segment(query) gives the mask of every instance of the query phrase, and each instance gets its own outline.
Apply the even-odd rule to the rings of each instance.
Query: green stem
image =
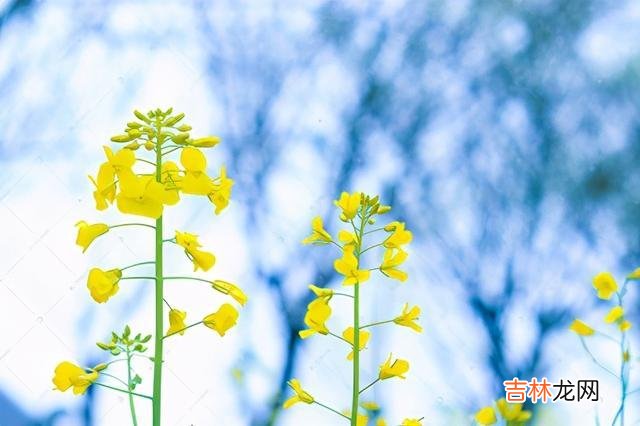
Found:
[[[580,341],[583,347],[594,363],[605,371],[612,375],[617,379],[619,379],[619,378],[616,373],[615,373],[605,366],[598,361],[597,359],[590,350],[586,344],[585,340],[581,335],[580,337]]]
[[[199,321],[199,322],[194,323],[187,326],[179,330],[177,330],[171,333],[164,336],[163,339],[174,335],[184,331],[192,327],[199,325],[203,323],[203,321]]]
[[[164,317],[163,292],[163,217],[162,215],[156,220],[155,231],[155,320],[155,327],[154,344],[155,342],[153,385],[153,407],[152,412],[153,416],[153,426],[161,426],[161,420],[162,376],[163,350],[163,331],[164,327],[163,322]],[[157,138],[156,149],[156,181],[162,183],[162,136],[160,120],[157,117],[155,126]]]
[[[350,346],[353,347],[353,344],[341,336],[338,335],[330,331],[329,332],[328,334],[346,343]]]
[[[382,246],[385,243],[380,243],[369,247],[363,250],[361,253],[362,254],[374,248]],[[377,269],[379,268],[375,268],[373,269]]]
[[[135,404],[133,399],[133,395],[129,392],[129,403],[133,426],[137,426],[137,420],[135,408]],[[130,391],[131,389],[132,382],[131,371],[131,355],[129,349],[127,349],[127,365],[128,385]]]
[[[142,162],[155,166],[156,166],[156,163],[143,159],[139,158],[138,158],[135,160]]]
[[[352,426],[357,426],[357,422],[359,402],[359,380],[360,342],[359,335],[360,331],[359,312],[359,282],[355,282],[354,287],[353,327],[354,328],[353,351],[353,366],[352,389],[351,425]],[[360,217],[361,221],[357,233],[356,257],[358,261],[359,268],[362,248],[362,243],[365,225],[368,219],[366,216],[367,211],[367,207],[362,207]],[[353,220],[350,221],[355,230]]]
[[[154,264],[156,262],[152,261],[145,261],[147,262],[142,262],[136,263],[119,269],[122,271],[138,266],[150,264]]]
[[[314,403],[326,409],[335,413],[336,414],[349,420],[350,419],[349,417],[330,407],[319,402],[314,400]]]
[[[123,224],[113,225],[109,226],[109,229],[128,226],[138,226],[147,227],[155,229],[156,228],[152,225],[141,223],[125,223]]]
[[[375,326],[390,323],[395,321],[392,319],[390,320],[382,321],[371,323],[361,326],[361,329]]]
[[[156,277],[148,276],[134,276],[130,277],[123,277],[119,279],[122,280],[146,280],[144,279],[151,280],[156,280]]]
[[[376,383],[381,379],[377,378],[376,379],[359,391],[359,393],[362,393],[368,389],[372,386],[376,384]]]
[[[211,284],[211,281],[195,277],[179,276],[172,276],[168,277],[164,277],[164,280],[191,280],[204,282],[210,284]]]
[[[102,383],[94,382],[93,384],[113,390],[120,392],[129,394],[135,396],[147,399],[153,399],[153,398],[147,395],[141,394],[134,392],[129,391]]]
[[[182,147],[177,147],[173,148],[163,153],[162,155],[167,155],[179,149],[184,148]]]

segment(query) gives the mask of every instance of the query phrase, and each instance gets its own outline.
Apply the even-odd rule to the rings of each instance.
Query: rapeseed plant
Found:
[[[339,219],[348,227],[339,231],[335,238],[325,228],[321,217],[314,217],[311,224],[312,233],[303,240],[303,244],[331,245],[339,250],[339,256],[334,262],[334,270],[342,276],[344,290],[336,291],[330,288],[324,288],[311,284],[308,288],[317,296],[308,306],[304,321],[307,328],[299,331],[299,337],[305,339],[317,334],[338,339],[347,345],[346,359],[352,362],[351,411],[342,412],[319,401],[307,391],[297,379],[291,379],[288,383],[294,394],[284,402],[284,409],[299,403],[314,404],[324,408],[349,421],[351,426],[367,426],[370,417],[376,417],[376,426],[386,426],[386,421],[378,416],[379,408],[375,402],[360,400],[361,394],[379,382],[396,378],[403,380],[410,367],[409,361],[390,355],[380,364],[378,376],[365,386],[360,384],[360,352],[365,350],[372,336],[370,329],[387,324],[396,324],[421,333],[422,329],[418,324],[420,308],[406,303],[398,315],[392,318],[366,324],[360,323],[360,287],[371,278],[372,272],[378,271],[385,277],[403,282],[408,279],[408,274],[400,269],[408,254],[404,247],[412,241],[412,235],[402,222],[394,221],[384,226],[370,229],[378,217],[389,212],[392,207],[380,204],[378,195],[374,197],[358,192],[351,193],[343,192],[335,203],[339,211]],[[330,303],[333,297],[348,297],[353,303],[352,322],[341,332],[331,329],[326,325],[333,312]],[[371,267],[363,266],[364,254],[377,249],[383,251]],[[402,426],[420,426],[423,418],[407,418],[402,421]]]
[[[85,252],[95,240],[115,228],[132,226],[148,228],[154,231],[155,259],[106,270],[95,267],[89,271],[87,284],[91,297],[98,303],[105,303],[117,294],[123,280],[152,280],[155,284],[155,311],[154,354],[151,358],[143,355],[153,335],[132,334],[130,327],[126,326],[121,334],[113,332],[109,342],[98,342],[97,346],[115,358],[92,368],[84,368],[65,360],[56,366],[53,381],[56,390],[64,391],[71,389],[75,395],[84,394],[89,386],[97,385],[128,394],[132,423],[137,426],[134,396],[152,401],[153,426],[161,425],[163,350],[164,339],[176,335],[183,335],[187,329],[202,324],[222,336],[237,323],[238,311],[232,304],[224,303],[216,311],[191,324],[187,324],[187,312],[170,305],[164,297],[164,283],[170,280],[193,280],[203,282],[242,305],[248,301],[245,293],[234,284],[218,279],[209,280],[188,276],[163,276],[164,246],[171,243],[182,249],[195,270],[209,271],[215,265],[215,256],[202,248],[197,235],[177,230],[170,236],[166,236],[163,220],[165,206],[177,205],[183,194],[207,197],[214,206],[216,215],[226,208],[230,200],[233,183],[222,166],[218,177],[212,178],[207,173],[207,160],[201,149],[215,147],[221,140],[216,137],[191,138],[191,126],[181,123],[184,113],[172,114],[172,107],[165,111],[157,109],[146,114],[134,110],[137,120],[128,122],[124,133],[112,137],[111,141],[125,146],[115,152],[108,146],[103,147],[107,160],[101,165],[95,178],[89,177],[95,188],[93,194],[97,210],[104,210],[114,203],[121,213],[142,217],[151,223],[142,222],[113,224],[77,222],[77,243]],[[133,361],[137,357],[144,357],[153,361],[153,395],[133,392],[143,379],[134,372]],[[127,377],[123,379],[105,372],[110,365],[121,361],[127,362]],[[145,265],[154,265],[155,276],[130,276],[127,271]],[[169,328],[165,330],[165,303],[168,309]],[[179,152],[179,165],[170,159],[170,155]],[[119,385],[101,382],[102,377],[110,378]],[[150,152],[150,159],[135,153],[144,153],[140,148]]]
[[[570,324],[569,329],[579,337],[582,347],[594,363],[600,368],[620,382],[620,402],[618,408],[611,424],[623,426],[625,421],[625,406],[627,397],[632,393],[640,392],[640,388],[633,390],[629,390],[630,378],[630,368],[631,352],[628,332],[633,325],[625,316],[624,300],[627,293],[628,282],[640,280],[640,267],[626,276],[622,286],[619,286],[614,276],[609,272],[598,273],[592,280],[592,284],[598,298],[602,300],[613,301],[613,305],[603,318],[603,322],[609,327],[613,326],[617,329],[618,337],[614,337],[605,332],[599,331],[577,318]],[[615,344],[619,352],[619,366],[617,372],[606,366],[592,353],[585,339],[592,336],[602,337]]]

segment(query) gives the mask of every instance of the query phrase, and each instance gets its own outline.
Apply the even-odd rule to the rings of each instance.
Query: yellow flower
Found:
[[[331,299],[334,293],[335,292],[331,289],[318,287],[313,284],[311,284],[307,287],[319,298],[323,298],[327,299],[327,301]]]
[[[184,335],[186,326],[185,321],[187,315],[185,311],[181,311],[177,309],[171,309],[169,313],[169,322],[170,326],[166,334],[167,335],[177,334]]]
[[[357,235],[351,232],[344,230],[340,230],[338,234],[338,240],[344,244],[344,246],[351,245],[356,245],[358,241],[358,239]]]
[[[491,425],[496,423],[497,421],[495,410],[491,406],[487,406],[477,411],[475,415],[475,419],[479,424],[484,425]]]
[[[107,163],[105,163],[100,166],[96,180],[91,175],[89,178],[95,187],[93,194],[97,210],[105,210],[108,206],[108,204],[113,202],[116,194],[115,173],[112,167]]]
[[[420,419],[410,418],[406,418],[408,419],[404,419],[401,425],[402,426],[422,426],[421,420]]]
[[[56,367],[52,381],[56,389],[63,392],[72,387],[75,395],[84,394],[89,386],[98,379],[99,373],[93,369],[88,373],[80,367],[68,361],[63,361]]]
[[[368,280],[370,275],[370,270],[358,270],[358,260],[354,253],[354,246],[345,246],[343,252],[343,257],[334,261],[334,267],[336,271],[344,276],[343,285],[353,285],[357,283],[362,283]]]
[[[134,152],[132,150],[124,148],[119,150],[115,155],[109,146],[103,146],[103,148],[107,158],[107,164],[112,167],[115,173],[118,174],[124,171],[130,171],[136,161]]]
[[[346,192],[342,192],[338,200],[334,201],[335,205],[341,209],[340,219],[345,222],[354,218],[357,214],[361,204],[361,192],[355,192],[351,194]]]
[[[229,295],[235,300],[239,303],[244,306],[248,299],[247,295],[243,292],[240,288],[233,284],[222,280],[214,280],[212,283],[213,288],[221,293]]]
[[[212,268],[215,263],[215,257],[212,253],[200,250],[201,245],[198,240],[198,235],[186,232],[176,231],[176,243],[180,246],[184,248],[188,258],[194,263],[194,272],[200,269],[204,270],[205,272]]]
[[[405,261],[408,255],[407,253],[401,250],[387,249],[384,254],[382,263],[380,267],[380,270],[382,273],[390,278],[398,280],[402,282],[406,281],[408,277],[407,273],[396,268],[399,266]]]
[[[569,328],[572,331],[581,336],[590,336],[594,334],[596,332],[592,328],[582,321],[578,319],[575,319],[571,324]]]
[[[640,268],[636,268],[634,271],[627,276],[627,279],[632,280],[636,280],[640,279]]]
[[[203,320],[204,325],[216,331],[221,337],[225,335],[226,332],[236,324],[238,316],[237,310],[231,305],[226,303],[221,305],[218,311],[206,316]]]
[[[318,244],[326,244],[331,243],[332,239],[331,235],[324,229],[323,224],[323,219],[319,216],[317,216],[312,219],[312,233],[301,242],[304,244],[309,244],[313,243]]]
[[[417,332],[422,332],[422,327],[414,321],[420,318],[419,317],[421,311],[420,307],[416,305],[409,309],[408,308],[408,303],[405,303],[401,314],[393,320],[396,324],[407,327],[411,328]]]
[[[385,240],[383,244],[385,248],[394,248],[401,249],[403,245],[410,243],[412,240],[412,233],[405,229],[405,222],[400,222],[394,221],[384,227],[385,231],[391,232],[391,235]]]
[[[382,380],[388,379],[394,377],[398,377],[402,379],[406,379],[403,375],[409,370],[409,365],[408,361],[400,359],[395,359],[392,364],[391,359],[392,355],[390,354],[386,361],[380,366],[379,373],[379,379]]]
[[[378,418],[376,421],[376,426],[387,426],[387,422],[382,418]],[[420,422],[419,424],[418,422],[416,426],[420,426]]]
[[[360,403],[360,406],[364,409],[370,411],[378,411],[380,410],[380,406],[376,403],[373,401],[364,401]]]
[[[208,195],[214,191],[214,184],[210,177],[206,173],[206,158],[200,150],[192,147],[184,147],[182,151],[180,158],[181,163],[185,169],[185,174],[182,180],[181,189],[185,194],[200,195]]]
[[[89,273],[87,281],[87,286],[93,299],[99,303],[103,303],[118,292],[119,288],[118,283],[123,274],[120,269],[113,269],[106,271],[104,271],[98,268],[92,268]]]
[[[522,410],[522,403],[509,403],[503,398],[502,398],[495,402],[501,415],[505,420],[509,421],[524,422],[530,419],[532,414],[531,412],[526,410]]]
[[[618,290],[618,286],[612,274],[608,272],[603,272],[596,275],[593,279],[593,287],[597,290],[597,294],[600,299],[608,300]]]
[[[215,214],[218,215],[222,210],[228,206],[231,196],[232,189],[234,182],[233,180],[227,177],[225,167],[221,167],[220,175],[214,182],[212,191],[207,195],[209,199],[215,206]]]
[[[295,395],[286,400],[282,407],[286,409],[299,402],[303,402],[308,404],[312,404],[314,402],[314,398],[307,392],[301,387],[300,383],[297,379],[293,379],[287,382],[287,383],[291,389],[295,392]]]
[[[133,175],[131,168],[135,162],[135,154],[129,149],[122,149],[115,154],[107,145],[103,147],[108,161],[101,165],[98,172],[97,179],[88,176],[96,188],[93,194],[96,202],[96,209],[103,210],[107,208],[108,204],[114,201],[116,194],[115,176],[117,175],[120,180],[125,176]]]
[[[627,320],[623,320],[619,325],[619,327],[620,331],[624,332],[628,330],[632,327],[632,323],[631,322]]]
[[[315,333],[319,333],[325,335],[330,332],[324,323],[329,319],[332,311],[328,303],[328,299],[323,298],[319,298],[314,300],[308,305],[304,320],[305,324],[310,328],[299,331],[299,336],[304,339],[309,337]]]
[[[356,425],[359,426],[367,426],[368,420],[368,416],[362,414],[358,414],[356,418]]]
[[[120,192],[116,198],[118,209],[123,213],[137,215],[157,219],[162,215],[165,198],[165,191],[163,185],[157,182],[150,176],[144,176],[138,177],[131,173],[125,173],[120,176]]]
[[[364,330],[360,330],[359,335],[359,351],[363,350],[368,342],[370,337],[370,332]],[[355,333],[353,327],[349,327],[345,329],[342,335],[344,339],[350,343],[354,348],[354,341]],[[354,356],[354,351],[352,350],[347,356],[347,360],[352,360]]]
[[[624,309],[620,306],[615,306],[608,312],[604,319],[605,323],[612,323],[617,321],[623,317],[624,313]]]
[[[198,235],[185,232],[177,231],[175,236],[177,244],[181,246],[187,250],[196,249],[202,246],[201,245],[198,240]]]
[[[215,263],[215,257],[212,253],[195,249],[187,252],[191,257],[191,259],[194,265],[194,272],[201,269],[206,272],[212,268]]]
[[[76,227],[78,227],[78,232],[76,242],[76,244],[83,248],[83,254],[89,246],[96,238],[105,233],[109,231],[109,226],[103,223],[89,224],[84,221],[80,221],[76,223]]]

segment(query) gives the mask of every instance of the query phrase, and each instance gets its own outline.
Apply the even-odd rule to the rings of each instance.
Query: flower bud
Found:
[[[151,122],[144,114],[137,110],[134,110],[134,115],[139,119],[143,121],[148,124],[152,123]]]
[[[180,113],[176,115],[167,119],[163,124],[163,126],[165,126],[170,127],[174,125],[184,118],[185,114],[184,113]]]
[[[207,137],[196,139],[191,142],[191,145],[198,147],[205,148],[212,147],[216,145],[220,142],[220,138],[215,136],[211,136]]]
[[[120,135],[112,136],[110,140],[113,142],[120,143],[129,142],[135,138],[128,134],[122,134]]]
[[[133,141],[124,147],[125,149],[136,150],[140,147],[140,145],[137,141]]]
[[[189,134],[187,133],[179,133],[181,134],[173,135],[171,138],[173,142],[179,145],[184,145],[189,136]]]

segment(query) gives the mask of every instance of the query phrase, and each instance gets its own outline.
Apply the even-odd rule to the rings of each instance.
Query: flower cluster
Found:
[[[322,217],[314,217],[311,223],[311,234],[303,240],[304,244],[331,245],[340,250],[333,267],[342,279],[343,292],[310,284],[309,289],[317,296],[308,305],[304,320],[307,328],[299,331],[299,337],[305,339],[317,334],[333,337],[347,344],[349,350],[345,358],[352,362],[354,377],[352,385],[351,411],[341,412],[319,402],[294,379],[288,382],[294,393],[284,404],[285,409],[297,403],[316,404],[349,420],[352,426],[366,426],[370,420],[375,419],[378,426],[387,424],[378,415],[379,408],[374,402],[360,403],[360,395],[378,382],[395,378],[404,379],[410,367],[407,360],[394,357],[392,353],[380,364],[378,376],[361,389],[359,381],[360,367],[360,352],[366,349],[372,336],[369,330],[375,326],[386,324],[396,324],[421,333],[422,327],[416,322],[421,314],[419,306],[404,305],[401,312],[392,318],[367,324],[360,325],[360,286],[370,280],[373,272],[377,271],[386,277],[402,282],[408,280],[408,274],[400,268],[408,257],[406,246],[412,239],[412,233],[407,230],[403,222],[394,221],[374,229],[369,229],[380,216],[389,212],[392,207],[380,204],[378,196],[373,197],[357,192],[351,193],[343,192],[335,203],[339,211],[339,219],[348,227],[338,231],[335,237],[325,229]],[[353,301],[353,322],[341,331],[329,328],[328,323],[332,314],[331,300],[335,297],[346,297]],[[402,426],[420,426],[422,419],[404,419]],[[370,241],[381,233],[383,237]],[[359,408],[365,409],[365,413],[359,412]],[[364,266],[365,261],[372,266]]]
[[[635,391],[629,391],[630,349],[630,340],[627,334],[632,327],[632,323],[625,316],[624,300],[627,293],[627,285],[631,282],[640,280],[640,267],[626,276],[621,287],[611,272],[601,272],[594,276],[592,284],[598,298],[607,301],[613,301],[613,305],[602,318],[607,327],[615,326],[619,336],[618,338],[610,336],[607,331],[598,331],[587,323],[577,318],[570,324],[569,329],[577,335],[580,339],[582,346],[594,363],[603,370],[615,377],[621,383],[621,394],[619,407],[612,424],[616,424],[619,418],[622,424],[624,423],[625,407],[626,399],[629,393]],[[620,364],[619,373],[617,373],[599,361],[589,348],[585,338],[596,335],[600,336],[614,343],[620,350]]]
[[[89,177],[95,188],[93,195],[97,210],[104,210],[114,204],[121,213],[140,217],[144,220],[153,219],[154,223],[137,222],[112,225],[82,221],[77,222],[77,243],[84,252],[99,238],[116,228],[130,226],[142,227],[155,230],[155,258],[123,267],[104,269],[96,267],[90,269],[87,280],[87,287],[92,298],[98,303],[105,303],[117,294],[123,280],[147,280],[155,283],[155,317],[154,356],[149,358],[154,362],[153,396],[137,394],[132,391],[142,380],[138,375],[133,376],[132,358],[147,350],[146,344],[152,335],[131,337],[129,326],[120,336],[113,332],[111,341],[107,343],[98,342],[98,346],[117,359],[92,369],[84,369],[67,361],[60,363],[56,369],[53,381],[57,390],[64,391],[72,387],[75,394],[83,394],[91,384],[99,384],[128,394],[151,399],[153,403],[153,425],[159,425],[161,413],[161,383],[163,356],[163,339],[177,334],[183,335],[187,329],[202,324],[223,336],[237,323],[238,311],[231,303],[224,303],[215,311],[190,324],[186,323],[187,313],[170,305],[163,295],[163,284],[170,280],[192,280],[206,283],[214,290],[227,296],[241,306],[248,302],[245,293],[236,285],[220,279],[206,279],[188,276],[163,276],[164,247],[168,243],[180,248],[195,271],[209,272],[215,264],[215,255],[204,249],[196,234],[177,230],[167,238],[164,234],[163,219],[164,208],[178,203],[183,195],[205,196],[212,204],[217,215],[229,205],[233,183],[222,166],[217,177],[212,178],[207,173],[207,161],[202,149],[216,146],[221,140],[216,137],[191,138],[191,126],[182,123],[184,113],[172,115],[171,107],[167,111],[157,109],[146,114],[134,110],[137,121],[128,122],[124,133],[112,137],[110,141],[124,145],[117,151],[105,145],[106,161],[100,165],[96,177]],[[126,382],[110,375],[126,385],[126,389],[99,383],[100,372],[119,359],[127,362],[129,376]],[[129,275],[129,270],[146,266],[154,266],[154,276]],[[168,307],[168,330],[163,334],[165,313],[164,304]],[[179,164],[169,158],[172,153],[179,153]],[[131,400],[132,423],[136,424],[134,404]],[[144,150],[151,152],[150,158],[144,158]]]
[[[484,426],[497,424],[500,419],[505,425],[514,426],[520,426],[524,425],[530,420],[532,415],[531,411],[523,410],[521,403],[508,403],[503,397],[495,402],[495,407],[492,405],[481,408],[475,415],[475,419],[478,424]]]

